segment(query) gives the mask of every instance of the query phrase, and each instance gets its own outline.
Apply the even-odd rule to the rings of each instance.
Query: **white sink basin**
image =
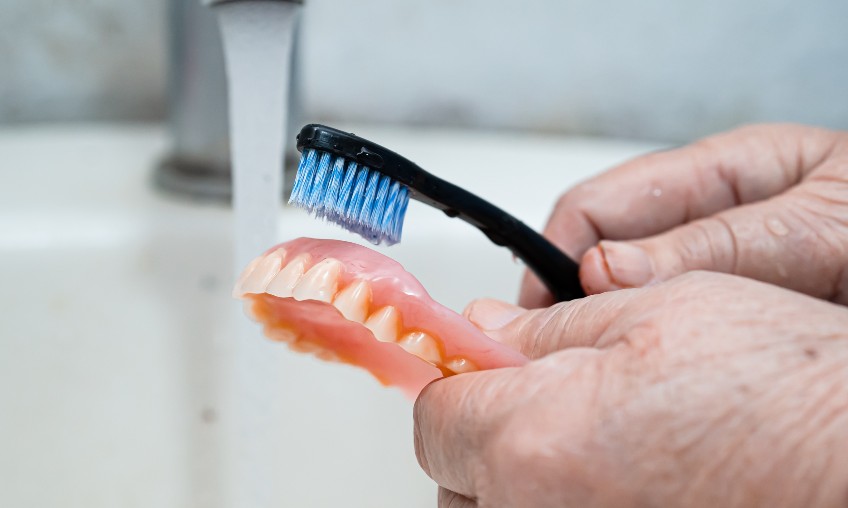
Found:
[[[224,207],[197,204],[158,194],[150,184],[151,167],[166,148],[165,130],[157,126],[102,125],[0,130],[3,167],[0,185],[0,377],[0,506],[130,507],[245,506],[435,506],[435,488],[414,461],[410,402],[352,367],[323,363],[260,338],[257,328],[241,315],[239,304],[231,299],[231,211]],[[518,136],[357,128],[356,132],[397,150],[433,172],[481,194],[539,229],[560,190],[621,160],[655,147],[629,143]],[[514,299],[521,271],[508,251],[494,246],[472,227],[413,202],[408,213],[403,244],[384,250],[414,272],[436,299],[457,310],[477,295]],[[311,235],[360,241],[338,228],[315,221],[298,210],[283,209],[281,239]],[[254,367],[233,361],[245,346],[261,358]],[[247,378],[251,393],[233,391],[233,378]],[[280,376],[263,377],[270,369]]]

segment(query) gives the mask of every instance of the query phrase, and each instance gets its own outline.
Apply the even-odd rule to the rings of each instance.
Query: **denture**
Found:
[[[366,369],[383,384],[397,387],[413,398],[430,382],[439,378],[485,369],[519,366],[529,361],[522,354],[489,338],[460,315],[434,301],[419,282],[397,262],[366,247],[342,241],[299,238],[274,247],[250,263],[239,278],[233,292],[234,297],[245,300],[246,313],[263,325],[264,334],[272,340],[283,342],[295,351],[311,353],[324,360],[353,364]]]

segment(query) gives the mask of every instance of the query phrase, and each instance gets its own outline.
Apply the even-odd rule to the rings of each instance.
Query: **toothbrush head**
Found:
[[[409,191],[406,186],[375,170],[343,156],[313,148],[304,148],[290,198],[288,203],[305,209],[319,218],[323,218],[361,236],[374,244],[384,243],[388,245],[398,243],[401,238],[404,217],[409,200]]]

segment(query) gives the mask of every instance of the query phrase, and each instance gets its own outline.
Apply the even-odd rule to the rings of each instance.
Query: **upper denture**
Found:
[[[432,300],[417,280],[394,261],[368,248],[347,242],[301,238],[277,246],[249,265],[237,283],[234,294],[251,302],[251,315],[264,325],[266,336],[288,342],[294,350],[315,352],[319,357],[357,364],[367,369],[385,384],[397,385],[413,397],[429,382],[446,374],[469,372],[475,370],[520,365],[528,361],[523,355],[490,339],[464,318]]]

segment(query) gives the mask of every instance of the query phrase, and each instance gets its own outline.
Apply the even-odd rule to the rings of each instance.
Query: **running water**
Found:
[[[239,272],[254,258],[277,241],[277,220],[282,198],[283,155],[287,109],[293,25],[300,6],[290,2],[242,1],[225,3],[215,8],[218,14],[222,32],[229,89],[229,115],[233,176],[233,204],[235,216],[235,271]]]
[[[229,90],[229,116],[232,160],[235,257],[236,274],[252,259],[279,241],[277,230],[283,187],[283,160],[293,29],[300,6],[292,2],[241,1],[224,3],[216,7],[222,34]],[[224,458],[226,470],[225,505],[259,507],[280,505],[284,496],[280,472],[285,455],[280,437],[285,415],[280,401],[275,398],[275,388],[282,385],[283,379],[274,349],[242,315],[233,338],[233,358],[228,358],[223,378],[226,415],[222,415],[222,423],[227,426]]]

